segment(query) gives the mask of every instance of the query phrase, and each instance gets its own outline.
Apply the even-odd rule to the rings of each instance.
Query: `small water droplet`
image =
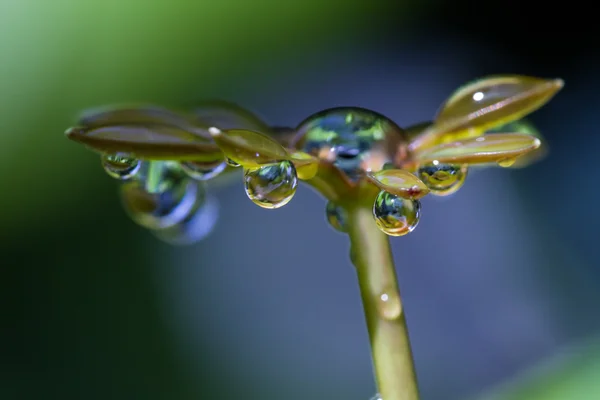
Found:
[[[402,309],[400,298],[397,290],[391,289],[386,290],[380,294],[377,300],[377,306],[379,314],[381,317],[387,320],[394,320],[400,317]]]
[[[506,168],[510,167],[516,163],[517,158],[508,158],[500,160],[497,162],[499,166]]]
[[[329,201],[326,206],[326,212],[327,220],[332,227],[337,231],[342,232],[346,232],[347,230],[346,223],[347,225],[347,215],[345,210],[341,207],[334,203]]]
[[[294,165],[289,161],[282,161],[278,163],[268,164],[256,169],[246,169],[244,176],[245,189],[248,196],[254,203],[263,208],[272,209],[282,207],[290,201],[295,193],[298,183],[298,177]]]
[[[418,224],[420,217],[420,212],[421,206],[419,200],[408,200],[381,190],[376,199],[373,208],[373,214],[378,227],[385,233],[391,236],[402,236],[407,234],[414,230]]]
[[[226,157],[225,162],[226,160],[226,164],[232,167],[240,167],[240,164],[236,162],[231,159]]]
[[[228,164],[224,160],[216,164],[212,163],[190,162],[185,162],[181,163],[181,168],[187,175],[193,179],[203,181],[209,180],[219,175],[223,171],[224,171]]]
[[[113,178],[121,180],[126,180],[132,178],[140,170],[141,161],[135,158],[120,154],[106,154],[101,157],[102,165],[107,174]]]
[[[376,394],[369,400],[383,400],[383,399],[380,394]]]
[[[468,167],[465,165],[460,165],[436,163],[434,162],[421,166],[418,171],[418,176],[431,191],[433,195],[443,196],[451,194],[457,191],[464,183],[466,179],[468,171]]]

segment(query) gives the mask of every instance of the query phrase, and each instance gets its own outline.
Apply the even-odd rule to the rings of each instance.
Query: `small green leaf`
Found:
[[[366,174],[369,180],[380,189],[403,198],[412,200],[421,198],[428,194],[430,190],[420,179],[408,171],[397,169],[385,169],[372,174]]]

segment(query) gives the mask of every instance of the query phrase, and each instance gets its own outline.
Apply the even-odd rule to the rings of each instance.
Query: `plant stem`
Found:
[[[370,338],[374,370],[379,393],[383,400],[418,400],[419,396],[416,377],[403,307],[399,292],[393,260],[387,235],[380,231],[373,220],[371,207],[363,205],[348,208],[348,232],[351,243],[351,258],[356,267],[365,315]]]

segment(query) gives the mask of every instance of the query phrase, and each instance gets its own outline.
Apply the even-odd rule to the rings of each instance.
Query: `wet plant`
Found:
[[[67,130],[67,137],[100,154],[102,166],[111,177],[119,180],[122,203],[131,219],[165,241],[176,244],[194,243],[208,234],[217,220],[217,201],[206,190],[206,183],[242,170],[241,179],[248,198],[258,206],[275,210],[292,200],[301,181],[319,192],[327,201],[325,208],[326,219],[333,228],[349,237],[351,261],[356,268],[370,338],[376,383],[383,400],[415,400],[419,397],[405,317],[389,243],[389,236],[404,236],[416,228],[423,212],[420,201],[426,195],[447,196],[463,187],[471,168],[498,166],[504,168],[524,167],[544,155],[541,136],[524,117],[549,101],[563,86],[562,80],[510,75],[481,78],[458,89],[442,105],[433,120],[404,128],[377,112],[357,107],[344,107],[325,110],[310,116],[293,128],[271,127],[253,114],[235,105],[224,102],[207,102],[185,112],[151,106],[116,107],[91,110],[80,118],[78,125]]]

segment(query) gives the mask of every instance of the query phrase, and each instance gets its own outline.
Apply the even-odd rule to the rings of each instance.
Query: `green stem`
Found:
[[[404,312],[398,287],[393,260],[387,235],[380,231],[373,220],[371,209],[363,205],[348,209],[348,232],[351,242],[351,258],[357,270],[359,283],[370,340],[375,374],[379,392],[383,400],[418,400],[419,396]]]

